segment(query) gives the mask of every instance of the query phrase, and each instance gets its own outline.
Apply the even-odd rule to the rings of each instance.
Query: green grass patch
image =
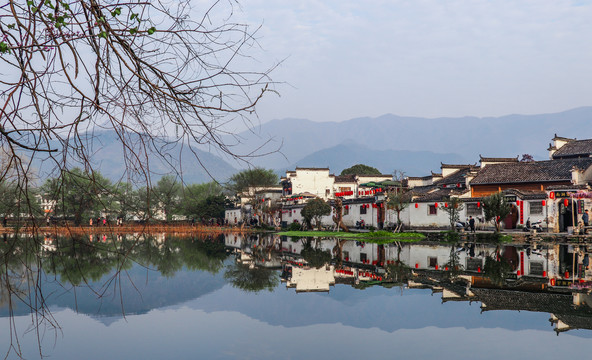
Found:
[[[341,238],[375,243],[379,244],[390,243],[394,241],[411,242],[419,241],[425,239],[425,235],[418,233],[394,233],[387,231],[381,231],[361,233],[345,232],[314,231],[287,231],[278,233],[278,235],[283,235],[293,237],[337,237]]]

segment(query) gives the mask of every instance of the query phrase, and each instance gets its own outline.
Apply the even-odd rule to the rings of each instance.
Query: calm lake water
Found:
[[[489,359],[588,357],[592,343],[592,307],[586,287],[548,289],[544,279],[556,273],[577,270],[580,276],[587,276],[573,254],[583,258],[589,249],[555,245],[429,244],[424,243],[377,245],[334,239],[295,239],[267,236],[224,235],[205,238],[179,238],[164,236],[99,236],[70,239],[8,239],[0,245],[3,255],[0,295],[1,346],[7,357],[70,359],[187,359],[204,358],[241,359],[366,358],[371,357],[456,359],[474,357]],[[497,253],[517,270],[525,265],[519,254],[528,253],[528,276],[517,277],[510,271],[484,277],[484,259]]]

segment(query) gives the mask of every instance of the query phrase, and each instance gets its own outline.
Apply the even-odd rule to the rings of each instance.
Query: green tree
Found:
[[[254,168],[252,169],[244,170],[232,176],[228,183],[228,187],[231,191],[240,196],[245,196],[252,197],[255,195],[256,191],[264,188],[277,185],[279,181],[278,177],[273,170],[268,170],[261,168]]]
[[[35,198],[37,191],[33,189],[23,188],[15,181],[2,180],[4,181],[0,181],[0,216],[8,216],[19,220],[22,214],[27,216],[31,215],[36,216],[42,215],[42,213],[38,203]]]
[[[379,170],[373,167],[366,165],[362,164],[359,164],[352,166],[349,168],[342,170],[341,175],[340,173],[341,176],[346,175],[380,175],[381,173]]]
[[[223,195],[219,194],[220,195],[211,195],[200,201],[197,205],[198,210],[197,215],[204,218],[210,218],[223,219],[225,215],[225,209],[231,205],[230,201]]]
[[[387,208],[391,209],[395,211],[397,215],[397,223],[400,224],[401,222],[400,217],[400,213],[409,206],[411,199],[411,193],[409,190],[402,188],[397,188],[394,192],[387,194]]]
[[[204,216],[203,206],[207,203],[206,199],[210,197],[216,197],[223,194],[223,188],[217,182],[208,182],[210,183],[198,184],[192,184],[185,187],[179,205],[179,213],[188,217],[200,217]]]
[[[113,208],[113,212],[116,212],[118,217],[121,217],[125,219],[138,214],[141,207],[139,203],[139,197],[138,190],[134,189],[130,183],[125,182],[121,182],[114,185],[113,194],[114,204]]]
[[[317,197],[307,202],[303,209],[302,208],[301,214],[306,222],[311,225],[313,220],[315,221],[319,230],[321,230],[321,220],[323,216],[331,215],[331,206],[327,202],[322,199]]]
[[[68,171],[63,170],[58,177],[54,178],[48,179],[43,186],[45,195],[56,202],[55,215],[67,217],[73,216],[75,225],[81,225],[83,218],[93,216],[99,211],[110,211],[109,207],[111,203],[112,187],[111,181],[104,177],[98,172],[87,173],[78,168]]]
[[[172,220],[173,214],[178,207],[181,197],[181,185],[173,175],[166,175],[160,179],[152,190],[153,198],[149,200],[153,200],[152,208],[162,211],[166,221]]]
[[[460,217],[460,213],[464,208],[464,203],[457,197],[448,197],[443,201],[445,202],[440,205],[440,209],[447,213],[449,217],[449,219],[451,230],[456,230],[455,224],[459,221]]]
[[[501,221],[507,217],[510,213],[511,209],[509,204],[506,199],[503,193],[497,192],[483,199],[484,216],[486,221],[493,221],[497,233],[501,230]]]

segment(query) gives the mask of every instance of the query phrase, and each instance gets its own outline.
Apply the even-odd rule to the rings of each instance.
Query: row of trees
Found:
[[[175,177],[171,175],[164,176],[152,186],[135,187],[131,183],[123,182],[114,183],[97,171],[90,172],[77,168],[67,171],[63,171],[56,176],[45,181],[41,187],[23,189],[18,182],[7,179],[0,181],[0,215],[14,218],[27,217],[42,217],[47,215],[72,218],[76,225],[102,214],[125,219],[135,218],[145,220],[157,217],[170,221],[177,215],[193,218],[224,218],[224,209],[232,205],[229,199],[237,194],[250,195],[247,191],[277,184],[279,179],[273,171],[259,168],[245,170],[233,175],[225,186],[215,182],[185,185]],[[53,203],[53,212],[46,214],[41,210],[40,198]]]

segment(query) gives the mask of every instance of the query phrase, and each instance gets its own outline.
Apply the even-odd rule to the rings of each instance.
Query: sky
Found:
[[[592,69],[592,1],[550,0],[417,0],[401,1],[318,0],[276,1],[251,0],[242,2],[234,18],[262,28],[257,33],[260,49],[253,49],[254,65],[263,67],[282,61],[272,75],[278,95],[271,93],[261,102],[257,112],[261,123],[281,118],[304,118],[316,121],[341,121],[364,116],[376,117],[388,113],[404,116],[438,117],[485,116],[550,113],[591,105]]]

